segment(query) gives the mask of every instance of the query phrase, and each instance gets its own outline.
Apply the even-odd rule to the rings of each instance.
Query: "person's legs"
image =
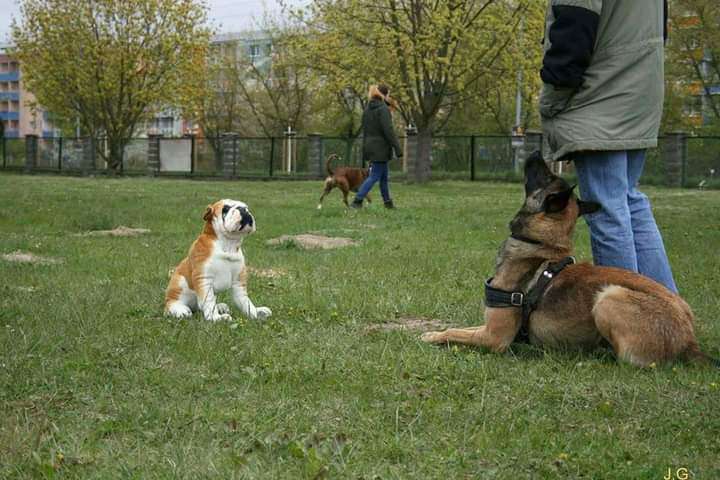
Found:
[[[662,284],[672,291],[677,293],[677,290],[664,246],[662,237],[656,224],[649,201],[647,196],[638,190],[639,179],[642,173],[645,161],[646,150],[633,150],[628,152],[628,161],[627,172],[629,189],[628,194],[628,204],[630,213],[637,260],[638,272]]]
[[[582,199],[599,203],[602,207],[599,211],[584,216],[590,228],[594,264],[617,267],[637,272],[638,266],[628,201],[627,152],[619,151],[616,152],[589,152],[578,155],[574,160]]]
[[[377,168],[377,164],[371,164],[371,165],[368,177],[363,183],[359,189],[353,202],[356,205],[361,205],[363,200],[372,188],[376,182],[380,180],[380,175],[379,168]]]
[[[380,164],[378,165],[382,165],[382,170],[380,174],[380,189],[382,197],[384,202],[387,203],[391,201],[389,190],[388,180],[389,174],[388,176],[389,171],[387,163]]]

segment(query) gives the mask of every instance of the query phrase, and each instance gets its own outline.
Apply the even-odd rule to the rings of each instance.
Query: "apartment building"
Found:
[[[60,132],[54,127],[48,113],[39,108],[36,112],[30,107],[36,98],[23,87],[21,65],[8,54],[9,45],[0,44],[0,120],[3,124],[5,138],[22,137],[31,134],[46,137],[60,136]],[[218,34],[211,39],[212,47],[231,54],[230,58],[238,60],[243,57],[250,58],[258,68],[271,68],[272,39],[266,31],[248,31]],[[184,118],[175,109],[167,109],[157,114],[153,119],[137,128],[136,136],[143,137],[150,133],[157,133],[170,137],[179,137],[188,133],[198,133],[198,129],[194,122]]]
[[[718,59],[714,56],[718,53],[718,45],[703,45],[698,29],[706,28],[697,12],[692,10],[680,10],[675,16],[671,25],[671,31],[669,47],[682,57],[685,64],[692,67],[694,75],[677,80],[686,86],[687,98],[684,112],[694,125],[700,126],[706,124],[715,118],[711,113],[713,104],[717,104],[720,93],[720,78],[716,71]],[[676,38],[675,32],[677,32],[680,38]]]
[[[33,134],[43,137],[51,137],[59,134],[51,123],[47,112],[40,110],[34,112],[30,105],[35,101],[34,95],[23,87],[21,67],[17,60],[8,55],[8,45],[0,45],[0,120],[3,124],[5,137],[12,138]]]
[[[211,40],[211,48],[238,62],[242,58],[249,58],[259,68],[266,69],[271,67],[272,40],[268,32],[260,30],[249,30],[247,31],[216,34]],[[138,129],[138,136],[145,136],[149,134],[161,134],[167,137],[179,137],[186,134],[202,134],[197,124],[192,120],[183,118],[177,110],[168,109],[159,113],[152,119]]]

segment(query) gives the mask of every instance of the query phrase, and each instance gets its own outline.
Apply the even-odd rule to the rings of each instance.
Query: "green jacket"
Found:
[[[666,6],[663,0],[550,0],[546,18],[543,66],[541,72],[543,84],[540,100],[540,109],[543,131],[550,149],[548,157],[556,160],[572,157],[571,152],[591,150],[611,151],[656,147],[664,96],[664,42]]]
[[[402,153],[398,140],[393,128],[391,116],[389,109],[383,100],[373,98],[369,103],[363,114],[362,120],[363,138],[363,160],[366,162],[385,163],[392,159],[392,150],[394,149],[396,156],[401,157]]]

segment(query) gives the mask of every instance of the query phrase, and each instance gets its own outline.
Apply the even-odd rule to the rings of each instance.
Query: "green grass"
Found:
[[[608,353],[547,352],[522,345],[501,356],[465,348],[437,348],[421,343],[416,332],[369,330],[371,325],[409,316],[442,319],[453,325],[482,324],[482,283],[492,272],[494,256],[523,197],[520,184],[439,182],[423,187],[392,184],[397,210],[388,212],[377,205],[359,212],[345,212],[337,192],[327,199],[322,213],[315,210],[321,182],[246,182],[48,177],[0,174],[0,255],[18,250],[63,259],[60,265],[35,265],[0,262],[0,478],[189,478],[350,478],[354,479],[559,478],[661,479],[670,468],[688,467],[693,478],[720,479],[720,379],[717,370],[681,364],[642,370],[616,363]],[[250,266],[285,270],[286,275],[276,279],[250,277],[250,294],[255,303],[273,308],[270,321],[210,324],[198,317],[179,322],[162,317],[162,302],[168,271],[180,260],[199,231],[205,205],[219,198],[242,198],[254,211],[260,230],[243,245]],[[648,188],[682,294],[695,310],[698,340],[707,352],[720,357],[718,273],[720,269],[720,192]],[[286,245],[268,246],[265,241],[280,235],[307,232],[350,237],[362,242],[359,247],[330,251],[306,251]],[[75,234],[120,225],[148,228],[151,234],[135,238],[96,238]],[[587,227],[581,221],[576,236],[578,257],[589,259]]]

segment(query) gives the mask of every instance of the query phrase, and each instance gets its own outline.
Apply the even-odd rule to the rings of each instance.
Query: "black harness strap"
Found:
[[[485,281],[485,306],[495,308],[507,308],[511,307],[522,308],[522,325],[516,337],[515,341],[527,343],[529,336],[529,317],[539,304],[543,296],[553,279],[567,266],[575,263],[575,258],[570,256],[558,262],[551,263],[543,270],[534,286],[527,293],[520,291],[512,292],[499,289],[490,286],[493,277]]]

